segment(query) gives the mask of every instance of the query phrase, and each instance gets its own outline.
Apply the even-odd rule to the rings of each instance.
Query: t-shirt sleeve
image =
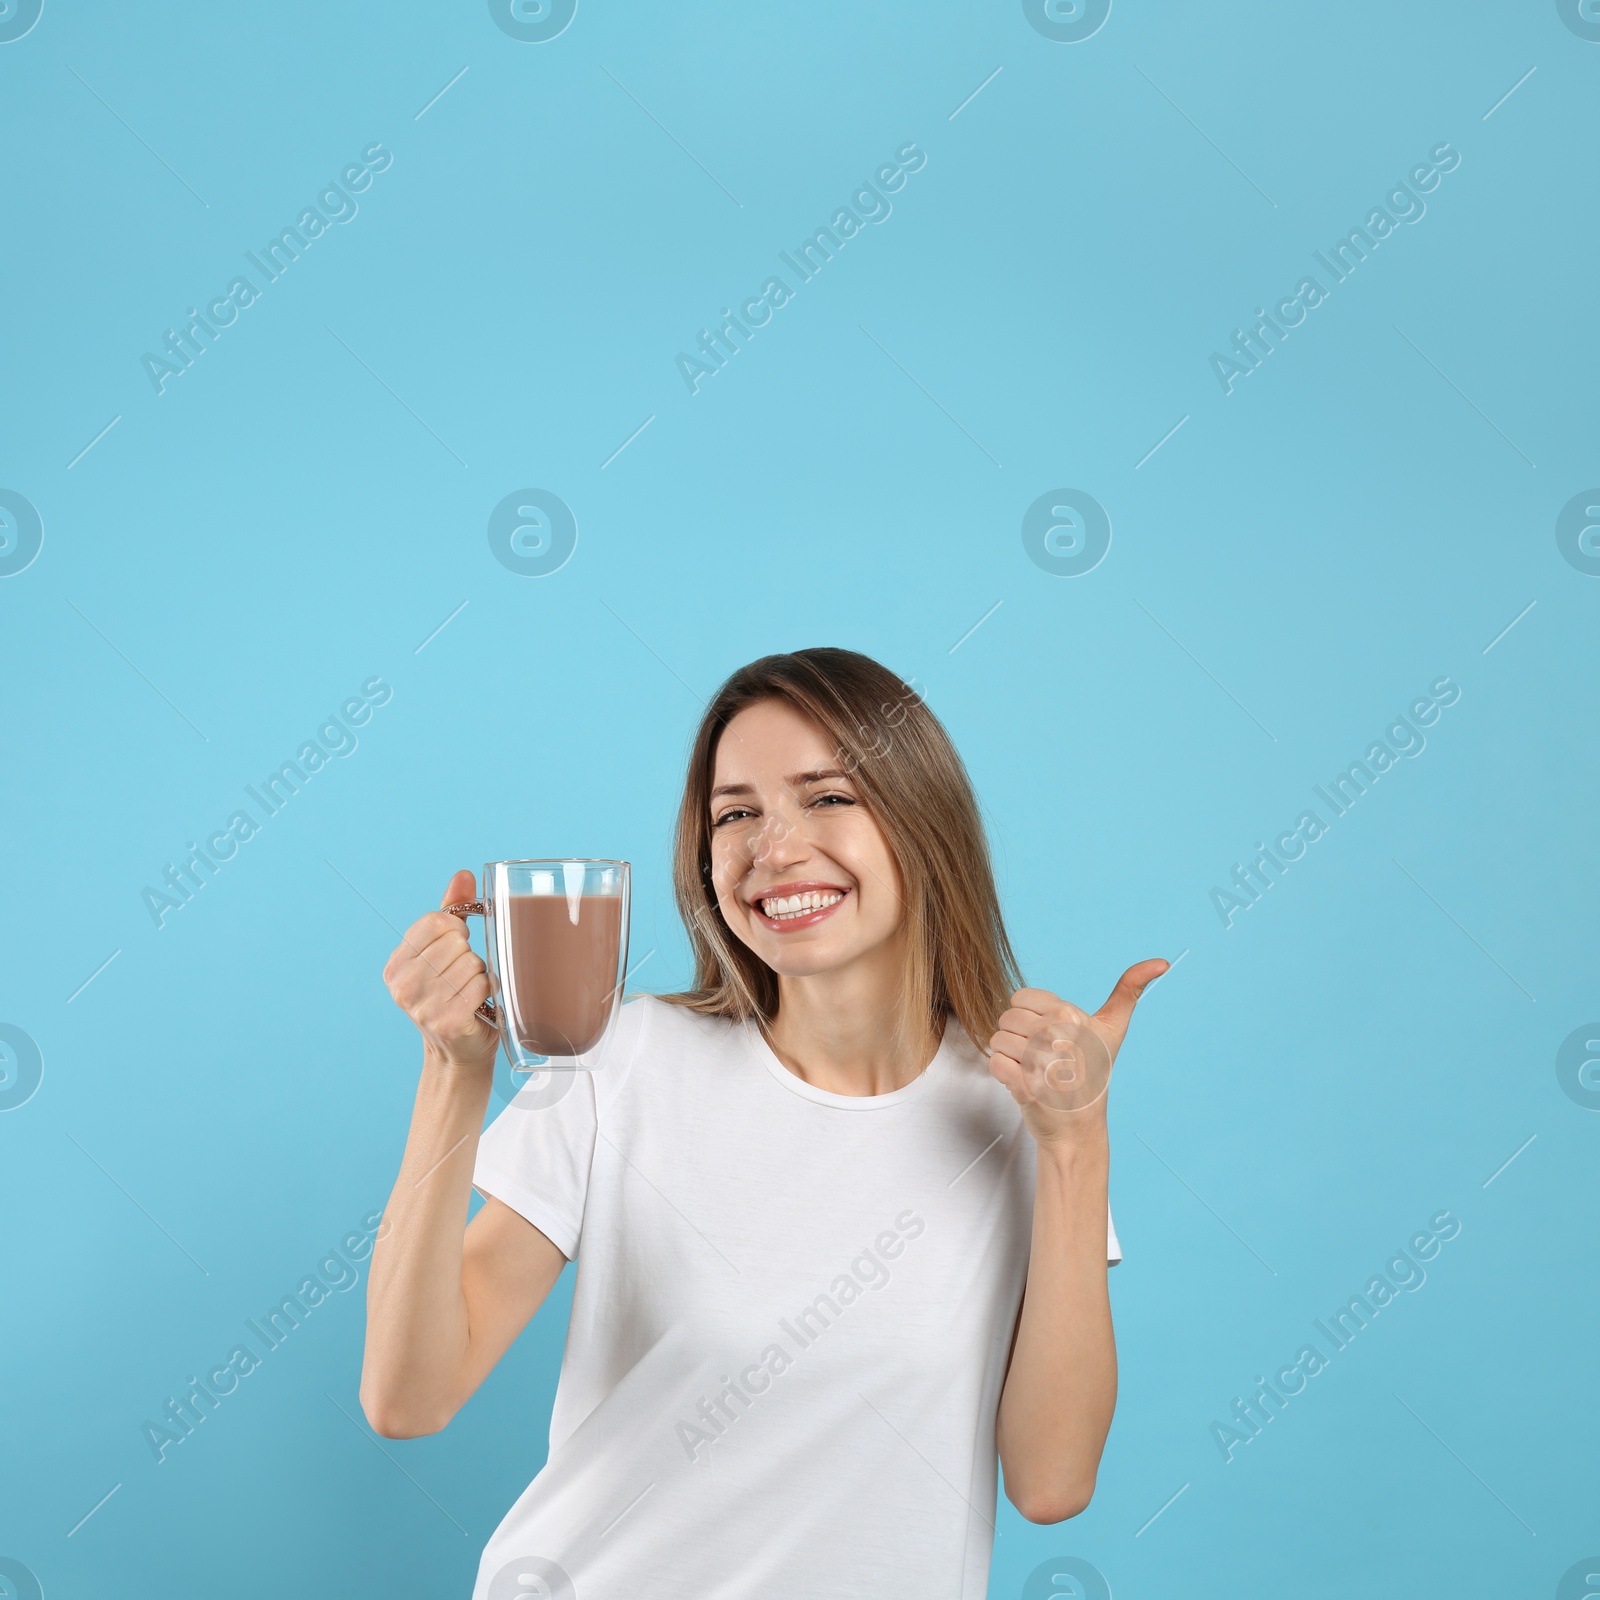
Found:
[[[483,1132],[479,1141],[472,1183],[482,1195],[498,1199],[543,1232],[569,1260],[575,1259],[580,1243],[590,1171],[599,1125],[631,1061],[642,1030],[648,999],[643,997],[623,1005],[600,1066],[594,1072],[534,1072]],[[497,1082],[504,1078],[504,1064],[497,1067]]]
[[[1110,1208],[1108,1201],[1107,1234],[1107,1258],[1108,1266],[1117,1264],[1123,1259],[1119,1241],[1115,1230]]]

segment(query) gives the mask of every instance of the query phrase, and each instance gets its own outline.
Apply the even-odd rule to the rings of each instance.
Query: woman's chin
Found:
[[[849,965],[849,958],[821,951],[806,952],[785,948],[759,952],[766,963],[777,976],[787,978],[800,978],[817,976]]]
[[[766,938],[754,948],[765,964],[780,978],[808,978],[841,971],[859,962],[871,953],[872,947],[838,941],[779,936]]]

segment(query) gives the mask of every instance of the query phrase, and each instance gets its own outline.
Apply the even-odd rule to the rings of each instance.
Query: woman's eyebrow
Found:
[[[849,774],[839,768],[829,768],[790,775],[787,781],[792,787],[802,787],[822,781],[849,778]],[[710,794],[710,800],[725,795],[749,795],[754,793],[753,787],[746,783],[727,783],[714,787]]]

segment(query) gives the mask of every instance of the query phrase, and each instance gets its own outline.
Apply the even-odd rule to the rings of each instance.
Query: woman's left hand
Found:
[[[1106,1094],[1111,1068],[1127,1032],[1135,1004],[1149,984],[1169,970],[1170,963],[1157,957],[1133,965],[1121,977],[1103,1006],[1091,1016],[1049,991],[1027,987],[1015,993],[990,1042],[989,1070],[1012,1094],[1022,1108],[1023,1118],[1038,1143],[1067,1147],[1104,1138]]]

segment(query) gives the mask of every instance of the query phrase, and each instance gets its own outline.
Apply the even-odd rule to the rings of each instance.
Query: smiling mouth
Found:
[[[831,887],[760,897],[752,902],[752,908],[766,927],[778,931],[812,926],[834,911],[845,899],[848,891]]]

